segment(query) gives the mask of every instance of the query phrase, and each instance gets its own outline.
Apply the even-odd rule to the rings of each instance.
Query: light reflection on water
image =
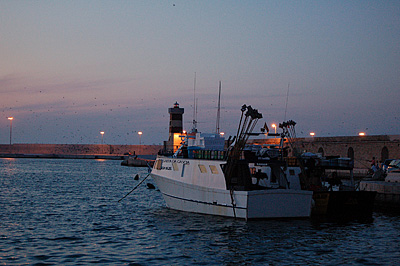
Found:
[[[354,265],[365,264],[394,265],[400,263],[400,250],[398,242],[400,234],[400,220],[398,214],[374,213],[372,221],[359,221],[335,222],[312,219],[286,220],[247,221],[174,211],[166,208],[159,191],[147,189],[146,182],[154,183],[150,178],[123,201],[117,202],[147,175],[147,169],[120,166],[120,161],[19,159],[0,159],[0,263],[5,264],[67,264],[71,265],[97,263],[119,265],[190,265],[194,264],[221,265],[270,265],[305,264]],[[141,178],[137,181],[133,178],[138,172]]]

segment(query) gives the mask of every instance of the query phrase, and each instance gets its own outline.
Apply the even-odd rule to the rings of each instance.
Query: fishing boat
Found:
[[[225,141],[219,134],[209,135],[203,135],[195,130],[190,133],[180,134],[182,139],[180,147],[171,155],[158,155],[152,169],[151,174],[166,203],[169,208],[182,211],[246,219],[285,218],[310,217],[313,192],[302,189],[294,183],[300,184],[298,179],[289,181],[289,171],[284,162],[277,157],[270,156],[268,160],[259,161],[257,156],[245,158],[244,155],[249,137],[256,134],[252,132],[258,121],[263,115],[250,106],[243,105],[241,109],[241,116],[237,134],[232,141],[228,140],[228,148],[224,149]],[[171,118],[179,114],[183,114],[183,110],[170,108]],[[273,177],[275,182],[261,185],[259,181]],[[176,120],[169,124],[176,124]],[[293,174],[292,179],[297,178]]]

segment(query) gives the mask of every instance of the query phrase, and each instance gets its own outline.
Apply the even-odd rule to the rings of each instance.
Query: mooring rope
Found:
[[[230,191],[231,201],[233,209],[234,217],[236,220],[236,213],[235,208],[236,204],[234,203],[233,192],[233,188],[231,188]]]
[[[117,201],[119,202],[123,199],[125,198],[130,194],[144,182],[148,177],[149,175],[150,177],[150,172],[139,184],[132,189],[132,190],[119,200]]]

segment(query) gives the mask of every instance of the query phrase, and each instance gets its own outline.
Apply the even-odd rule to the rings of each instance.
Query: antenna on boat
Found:
[[[216,129],[216,134],[219,134],[220,129],[219,125],[220,121],[220,105],[221,89],[221,81],[219,81],[219,89],[218,104],[217,114]]]
[[[193,101],[194,99],[193,114],[193,125],[192,132],[196,132],[197,130],[197,112],[196,95],[196,72],[194,72],[194,97]]]
[[[288,86],[287,92],[286,103],[285,112],[284,121],[286,121],[286,117],[287,111],[288,100],[289,92],[290,83],[289,81]]]

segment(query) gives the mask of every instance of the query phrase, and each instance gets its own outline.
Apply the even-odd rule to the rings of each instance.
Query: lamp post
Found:
[[[139,138],[139,145],[141,145],[141,135],[144,133],[140,131],[138,132]]]
[[[274,133],[276,134],[276,124],[275,123],[271,125],[274,129]],[[276,135],[273,137],[276,138]]]
[[[15,118],[11,117],[8,117],[8,120],[10,120],[10,146],[12,143],[12,120]]]
[[[103,144],[103,136],[105,132],[103,131],[100,132],[101,136],[101,144]]]
[[[139,138],[139,155],[141,152],[141,135],[144,133],[140,131],[138,132]]]
[[[272,127],[274,128],[274,132],[276,135],[276,124],[272,124]]]

